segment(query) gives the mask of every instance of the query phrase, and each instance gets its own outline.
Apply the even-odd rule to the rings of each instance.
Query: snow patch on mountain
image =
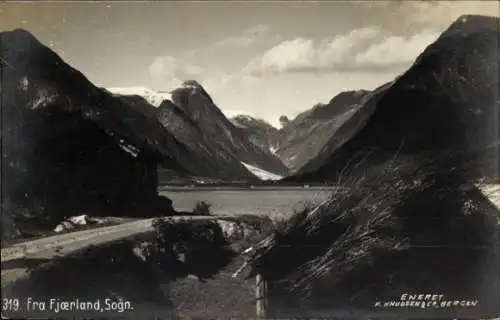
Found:
[[[283,178],[283,176],[278,175],[259,168],[251,165],[244,162],[241,162],[250,172],[262,180],[279,180]]]
[[[183,82],[180,86],[180,88],[194,89],[195,90],[201,87],[200,86],[200,85],[196,83],[190,82]]]
[[[256,119],[248,115],[247,115],[240,114],[235,117],[238,119],[239,119],[251,122],[252,121],[256,121]]]
[[[231,119],[235,118],[240,115],[242,114],[242,112],[241,110],[229,109],[221,109],[222,113],[227,117],[225,118]]]
[[[114,87],[106,89],[113,94],[128,95],[137,95],[143,97],[147,102],[156,107],[157,107],[165,100],[172,100],[172,96],[170,92],[162,91],[156,91],[152,89],[145,87]]]

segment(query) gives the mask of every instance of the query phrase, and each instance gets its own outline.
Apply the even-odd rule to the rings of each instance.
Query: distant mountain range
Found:
[[[411,68],[393,81],[382,85],[372,92],[364,90],[341,92],[326,104],[320,103],[291,120],[285,117],[280,118],[282,128],[276,129],[266,122],[243,114],[230,119],[259,146],[273,151],[289,168],[292,174],[284,180],[289,182],[310,181],[335,181],[347,166],[354,167],[362,158],[365,164],[359,168],[376,167],[375,163],[382,163],[396,154],[401,158],[406,156],[414,159],[418,154],[430,158],[446,155],[463,166],[468,162],[470,177],[498,176],[499,158],[499,87],[498,83],[499,31],[499,18],[469,15],[460,17],[432,44],[418,57]]]
[[[240,160],[232,154],[228,154],[225,150],[221,149],[204,133],[202,128],[181,109],[168,99],[164,99],[157,107],[153,107],[147,100],[138,95],[118,95],[119,98],[140,105],[151,117],[160,122],[164,130],[186,145],[188,145],[190,150],[203,160],[206,166],[210,166],[211,170],[210,174],[203,175],[207,181],[218,180],[255,180],[258,178],[244,167]],[[187,183],[191,183],[192,177],[200,175],[192,173],[182,174],[168,169],[170,168],[160,167],[160,183],[168,183],[172,177],[176,181],[183,180]],[[133,93],[130,89],[127,93]]]
[[[263,120],[244,115],[227,119],[207,92],[197,81],[189,80],[170,92],[158,92],[144,87],[99,89],[26,30],[0,32],[2,132],[2,210],[12,216],[38,220],[39,225],[49,226],[74,213],[141,215],[146,204],[151,215],[165,215],[173,212],[171,201],[157,195],[158,181],[186,184],[232,182],[256,184],[266,180],[280,180],[283,184],[336,183],[346,175],[362,176],[368,172],[387,169],[388,163],[415,168],[430,162],[441,176],[460,175],[461,179],[472,180],[483,178],[499,179],[500,147],[499,18],[469,15],[460,17],[433,43],[427,47],[408,70],[394,80],[371,91],[362,90],[342,92],[325,104],[319,104],[291,119],[281,118],[282,127],[278,129]]]
[[[197,81],[191,80],[183,83],[180,87],[168,92],[156,92],[150,89],[140,87],[130,88],[112,88],[108,90],[120,98],[139,101],[141,97],[146,102],[157,107],[157,109],[149,108],[155,116],[169,133],[185,144],[198,155],[204,158],[207,164],[212,166],[217,175],[212,174],[206,178],[216,177],[226,180],[256,180],[255,171],[249,170],[247,165],[261,170],[257,172],[268,172],[265,177],[281,178],[288,173],[288,168],[282,163],[280,159],[269,151],[256,146],[249,137],[226,118],[203,87]]]
[[[483,177],[499,179],[500,146],[499,51],[500,18],[468,15],[461,17],[448,28],[435,42],[428,46],[407,71],[392,82],[365,96],[361,112],[350,118],[337,132],[350,133],[344,137],[335,136],[326,144],[320,156],[309,161],[295,176],[289,177],[288,181],[337,181],[348,167],[362,175],[362,170],[380,170],[382,165],[392,159],[401,164],[432,162],[440,172],[459,171],[464,179],[477,179]]]
[[[18,29],[0,33],[1,46],[2,86],[1,97],[2,163],[2,210],[10,218],[35,221],[38,228],[51,227],[69,214],[90,212],[94,215],[107,214],[128,215],[168,215],[174,212],[170,199],[157,196],[158,179],[194,182],[246,181],[255,183],[261,180],[279,179],[287,173],[287,168],[275,155],[256,146],[223,115],[203,88],[196,82],[186,82],[171,93],[157,92],[143,88],[115,89],[108,90],[94,86],[84,75],[64,62],[58,55],[25,30]],[[146,204],[149,213],[143,213]]]
[[[239,130],[230,122],[216,105],[210,96],[198,82],[194,81],[186,81],[183,86],[172,91],[172,102],[182,110],[195,122],[201,127],[205,135],[227,152],[233,154],[241,161],[264,170],[283,176],[287,174],[288,170],[281,160],[268,150],[262,149],[257,146],[250,141],[248,136]]]
[[[342,170],[362,158],[369,163],[378,163],[397,153],[399,157],[415,158],[414,154],[424,154],[428,157],[445,152],[468,154],[476,149],[483,151],[489,145],[489,154],[483,157],[476,170],[476,177],[494,172],[498,155],[498,49],[498,18],[475,16],[464,16],[459,19],[419,56],[411,68],[393,81],[372,91],[362,90],[342,92],[324,104],[319,104],[291,119],[280,117],[282,127],[278,129],[263,120],[244,115],[227,119],[201,84],[193,80],[185,81],[181,86],[170,91],[157,91],[143,87],[101,89],[94,86],[79,72],[67,65],[53,52],[21,29],[4,35],[8,45],[3,49],[4,53],[15,46],[16,41],[31,41],[33,46],[30,52],[10,53],[11,57],[22,61],[24,55],[30,58],[28,62],[22,62],[23,71],[15,76],[20,85],[29,88],[20,96],[12,97],[18,105],[30,105],[29,110],[53,110],[41,106],[48,105],[79,112],[84,116],[106,121],[102,126],[120,128],[123,132],[123,145],[145,145],[159,154],[161,179],[221,181],[257,181],[261,179],[276,179],[287,176],[286,181],[335,181]],[[135,148],[123,146],[129,151]],[[37,84],[32,79],[35,73]]]
[[[464,153],[466,147],[458,142],[459,137],[467,134],[469,142],[473,136],[492,145],[498,143],[497,134],[489,121],[498,121],[496,93],[495,66],[495,33],[498,28],[497,18],[477,16],[462,16],[434,43],[425,50],[406,73],[372,91],[362,90],[341,92],[325,104],[319,103],[290,120],[284,116],[280,118],[282,128],[276,128],[264,120],[242,114],[231,118],[228,122],[207,93],[196,81],[186,82],[184,86],[171,92],[170,102],[189,114],[190,124],[210,128],[211,136],[217,136],[222,149],[232,146],[233,150],[229,151],[233,158],[282,176],[288,174],[287,181],[315,181],[323,179],[335,179],[335,170],[331,170],[332,166],[341,171],[354,156],[376,148],[378,154],[392,142],[389,154],[402,145],[399,155],[403,156],[406,150],[429,150],[431,147],[444,153],[445,146]],[[492,153],[481,165],[483,172],[476,175],[490,175],[494,170],[498,150],[494,148],[487,149]],[[166,121],[166,116],[162,123],[172,126],[170,133],[183,129],[174,126],[181,121]],[[235,148],[234,137],[241,137],[238,146],[251,146],[242,151]],[[178,133],[177,138],[192,146],[193,140],[183,139]],[[274,158],[279,158],[288,169],[281,168]],[[481,38],[490,39],[491,47],[487,46]],[[144,92],[145,96],[152,96],[151,92]],[[372,142],[378,135],[380,142]],[[229,156],[221,156],[220,163]],[[381,115],[379,109],[388,110]],[[324,175],[322,170],[326,170],[330,174]],[[342,153],[349,149],[347,156]],[[206,112],[211,109],[210,117]]]
[[[301,113],[292,120],[282,121],[283,126],[279,129],[273,127],[264,120],[256,119],[249,116],[240,115],[230,119],[258,145],[273,152],[285,163],[292,173],[300,169],[308,162],[319,155],[326,143],[335,136],[337,130],[358,111],[362,104],[363,97],[369,92],[364,90],[343,92],[337,95],[325,104],[317,104],[312,108]]]

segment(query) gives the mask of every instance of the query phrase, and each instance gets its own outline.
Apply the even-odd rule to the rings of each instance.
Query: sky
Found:
[[[96,85],[103,87],[120,87],[143,86],[158,90],[172,90],[183,81],[193,79],[201,83],[226,115],[246,114],[266,120],[275,125],[282,114],[291,118],[319,102],[326,102],[342,91],[374,88],[393,79],[410,67],[416,57],[462,14],[500,15],[500,4],[496,1],[358,1],[136,1],[53,1],[21,2],[9,1],[0,3],[0,31],[22,28],[28,30]]]

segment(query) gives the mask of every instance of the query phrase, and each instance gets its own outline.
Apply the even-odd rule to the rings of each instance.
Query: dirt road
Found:
[[[42,258],[49,259],[54,257],[64,255],[79,250],[91,245],[96,246],[144,233],[152,231],[152,223],[153,219],[144,219],[136,221],[129,222],[117,225],[88,230],[78,231],[57,235],[35,240],[18,243],[11,246],[1,249],[1,258],[2,262],[22,258]],[[227,216],[176,216],[169,219],[178,220],[188,219],[195,220],[235,220],[237,217]]]
[[[10,283],[28,275],[28,269],[37,267],[37,265],[27,265],[25,261],[39,261],[39,263],[74,253],[91,246],[99,246],[153,231],[152,223],[153,219],[144,219],[136,221],[94,229],[72,232],[30,241],[22,242],[1,249],[2,275],[2,288]],[[169,218],[176,220],[188,219],[195,220],[230,220],[234,221],[237,217],[227,216],[177,216]],[[9,268],[3,267],[10,264]]]

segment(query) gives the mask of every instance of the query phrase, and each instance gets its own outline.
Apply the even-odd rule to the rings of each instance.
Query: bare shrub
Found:
[[[155,230],[155,237],[152,242],[143,244],[140,248],[141,254],[145,260],[157,265],[166,275],[172,279],[182,278],[191,274],[196,276],[201,279],[211,278],[230,263],[236,253],[228,247],[229,243],[226,240],[220,227],[216,222],[210,221],[190,220],[188,219],[179,221],[166,218],[163,219],[159,218],[153,221],[153,225]]]
[[[479,191],[473,188],[464,188],[460,168],[450,166],[449,171],[438,170],[437,161],[414,163],[410,161],[392,161],[384,166],[353,170],[345,175],[347,179],[339,181],[339,185],[350,192],[334,192],[329,199],[316,208],[297,211],[290,219],[278,221],[272,234],[247,251],[247,258],[252,269],[249,276],[259,273],[276,286],[278,291],[291,293],[307,300],[322,301],[327,305],[334,303],[372,303],[379,296],[393,297],[400,293],[423,290],[453,295],[470,295],[479,291],[487,298],[491,299],[480,286],[487,287],[482,272],[477,272],[474,261],[488,260],[495,249],[479,251],[474,248],[498,248],[494,211]],[[450,265],[457,266],[450,271]],[[459,286],[456,278],[461,278]]]
[[[194,209],[193,210],[193,215],[197,215],[208,216],[212,215],[211,208],[212,206],[213,205],[204,201],[197,201],[197,202]]]

